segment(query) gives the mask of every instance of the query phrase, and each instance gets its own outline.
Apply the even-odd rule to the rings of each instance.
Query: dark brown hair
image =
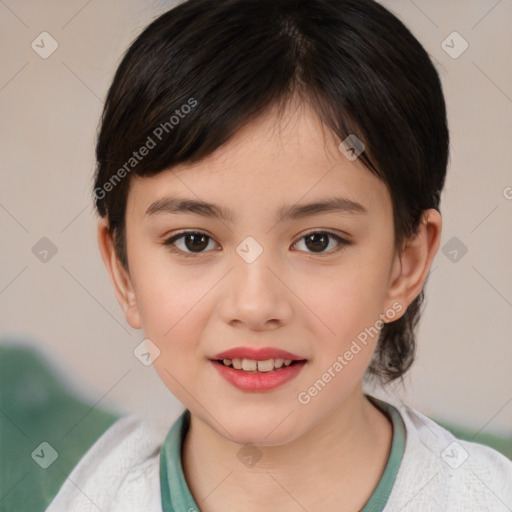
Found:
[[[125,237],[125,212],[131,175],[151,176],[182,163],[196,163],[224,144],[243,126],[273,106],[282,110],[294,94],[314,109],[322,121],[340,141],[354,133],[367,147],[359,159],[385,183],[392,198],[396,248],[400,249],[406,240],[416,232],[423,211],[430,208],[438,209],[447,167],[449,139],[444,99],[438,74],[423,47],[397,17],[372,0],[188,0],[155,19],[129,47],[118,68],[106,98],[96,147],[97,167],[94,186],[95,207],[101,217],[107,216],[119,259],[129,271]],[[390,381],[403,375],[414,359],[416,327],[423,298],[423,290],[400,319],[384,324],[369,373]]]

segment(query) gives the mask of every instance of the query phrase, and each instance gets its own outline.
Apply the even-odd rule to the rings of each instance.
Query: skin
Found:
[[[118,261],[105,219],[98,221],[98,245],[127,322],[157,345],[161,354],[152,364],[167,387],[191,412],[191,425],[184,444],[182,460],[188,485],[201,511],[265,511],[269,504],[281,511],[326,510],[359,511],[372,494],[385,468],[393,438],[391,421],[363,395],[362,378],[374,352],[377,335],[305,406],[296,399],[299,393],[308,390],[366,328],[375,325],[380,316],[399,304],[402,310],[392,319],[397,320],[422,289],[440,242],[441,216],[436,210],[426,210],[418,232],[399,254],[395,252],[391,198],[385,185],[357,160],[351,162],[340,153],[336,139],[329,137],[313,111],[297,102],[290,105],[281,119],[271,110],[246,126],[208,158],[192,165],[181,165],[149,178],[132,177],[125,216],[129,273]],[[209,359],[217,353],[237,346],[276,347],[302,356],[308,361],[297,377],[274,390],[259,393],[239,391],[221,378]],[[150,203],[167,195],[203,200],[232,209],[234,222],[181,213],[144,216]],[[368,210],[365,214],[330,212],[291,221],[276,221],[276,212],[281,206],[307,203],[339,195],[358,202]],[[178,240],[174,247],[193,254],[189,258],[172,252],[162,242],[182,229],[198,229],[211,237],[203,253],[194,254],[194,246]],[[337,251],[338,243],[332,238],[320,255],[303,237],[311,231],[330,231],[353,242]],[[264,249],[261,255],[250,265],[236,253],[236,247],[249,235]],[[245,466],[236,455],[243,444],[257,445],[261,459],[252,467]]]

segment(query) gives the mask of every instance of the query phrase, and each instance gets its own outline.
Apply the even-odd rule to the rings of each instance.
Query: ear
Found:
[[[401,252],[395,255],[390,276],[390,284],[386,300],[388,309],[394,302],[402,305],[401,315],[397,316],[394,321],[405,314],[406,309],[422,290],[429,273],[432,261],[438,250],[440,244],[442,225],[442,219],[440,213],[435,209],[424,210],[417,233],[407,240]]]
[[[117,256],[113,239],[109,229],[107,220],[103,218],[98,222],[97,236],[98,243],[102,258],[107,270],[115,292],[117,300],[124,312],[126,320],[131,327],[135,329],[141,329],[141,325],[140,316],[136,300],[136,296],[129,273],[124,267]]]

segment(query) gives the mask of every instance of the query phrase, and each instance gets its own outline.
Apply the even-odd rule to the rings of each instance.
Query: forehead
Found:
[[[127,214],[138,220],[145,220],[148,211],[157,203],[171,197],[207,202],[222,206],[222,211],[233,220],[239,217],[251,217],[256,213],[263,216],[268,212],[285,211],[287,205],[312,203],[317,200],[331,198],[342,198],[349,202],[363,205],[370,215],[389,215],[392,209],[390,197],[385,184],[358,160],[350,161],[338,149],[339,142],[320,121],[314,111],[301,104],[290,104],[279,117],[273,109],[242,128],[226,143],[206,158],[192,164],[181,164],[151,177],[132,176],[127,204]]]

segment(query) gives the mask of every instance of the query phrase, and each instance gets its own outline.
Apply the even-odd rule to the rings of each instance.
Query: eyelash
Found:
[[[214,239],[205,232],[189,230],[180,232],[163,241],[163,245],[167,247],[171,252],[179,254],[180,256],[189,257],[196,257],[210,251],[197,252],[197,253],[183,251],[175,247],[174,243],[188,234],[205,235],[210,240]],[[352,245],[352,242],[345,239],[334,233],[327,231],[318,230],[309,232],[301,236],[293,245],[295,245],[300,241],[313,234],[325,234],[337,241],[339,246],[333,250],[317,253],[309,252],[307,254],[321,256],[331,255],[340,251],[346,246]]]

